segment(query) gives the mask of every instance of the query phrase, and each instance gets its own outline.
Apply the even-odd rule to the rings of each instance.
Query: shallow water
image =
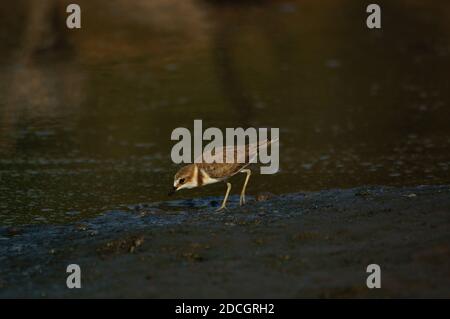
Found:
[[[383,30],[375,31],[364,28],[365,8],[351,1],[245,1],[241,6],[229,1],[117,1],[110,3],[91,1],[78,1],[82,8],[82,30],[70,31],[64,29],[65,11],[59,1],[21,1],[0,5],[11,13],[3,18],[0,33],[0,224],[63,223],[95,216],[102,212],[115,209],[126,210],[136,206],[165,202],[177,166],[170,162],[171,130],[180,126],[192,128],[194,119],[203,119],[204,126],[229,127],[248,126],[281,128],[280,172],[272,176],[253,175],[248,188],[249,195],[264,192],[282,193],[370,185],[448,184],[450,180],[450,88],[448,74],[450,67],[450,9],[445,1],[411,1],[382,2]],[[213,206],[226,189],[223,184],[177,194],[175,201],[157,206]],[[237,192],[243,180],[241,176],[233,190]]]

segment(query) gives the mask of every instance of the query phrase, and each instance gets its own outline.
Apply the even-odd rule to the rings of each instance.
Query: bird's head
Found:
[[[198,186],[197,180],[198,170],[197,166],[195,164],[191,164],[183,167],[175,174],[174,179],[173,188],[170,190],[169,195],[173,194],[177,191],[181,189],[188,189],[193,188]]]

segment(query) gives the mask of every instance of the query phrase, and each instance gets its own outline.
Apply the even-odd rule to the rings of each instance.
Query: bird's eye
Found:
[[[185,182],[185,179],[183,178],[179,180],[179,183],[182,184]]]

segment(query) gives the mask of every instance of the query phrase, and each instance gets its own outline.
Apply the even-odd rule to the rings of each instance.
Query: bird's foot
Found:
[[[227,207],[226,206],[222,206],[218,208],[218,210],[217,208],[215,212],[219,212],[227,210]]]
[[[241,196],[240,199],[240,206],[246,205],[245,204],[245,196]]]

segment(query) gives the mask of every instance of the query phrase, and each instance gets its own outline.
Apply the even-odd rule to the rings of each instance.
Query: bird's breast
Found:
[[[201,186],[216,183],[220,181],[221,181],[221,179],[213,178],[208,175],[204,170],[200,170],[200,174],[198,174],[198,186]]]

